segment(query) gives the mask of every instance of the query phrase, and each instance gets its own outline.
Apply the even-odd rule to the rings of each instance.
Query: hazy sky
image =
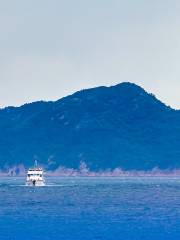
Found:
[[[37,100],[54,100],[80,89],[103,85],[112,85],[125,81],[135,82],[154,94],[165,103],[175,108],[180,108],[180,0],[174,0],[62,0],[0,0],[0,106],[17,105]]]

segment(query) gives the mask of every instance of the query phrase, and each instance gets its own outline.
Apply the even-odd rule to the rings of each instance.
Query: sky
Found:
[[[180,109],[180,0],[174,0],[85,0],[33,0],[29,1],[21,0],[0,0],[0,107],[21,105],[25,103],[40,100],[55,100],[79,90],[103,85],[108,86],[127,81],[136,83],[157,96],[160,100],[174,108]]]

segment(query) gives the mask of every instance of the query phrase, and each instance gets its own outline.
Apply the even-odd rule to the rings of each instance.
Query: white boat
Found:
[[[26,181],[26,185],[29,186],[45,186],[45,182],[43,174],[44,174],[44,173],[43,169],[36,166],[33,168],[28,169]]]

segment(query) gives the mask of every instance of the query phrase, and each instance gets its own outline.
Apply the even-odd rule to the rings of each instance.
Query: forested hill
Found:
[[[164,169],[169,169],[180,168],[180,111],[176,111],[168,107],[158,100],[151,94],[149,94],[140,87],[131,83],[123,83],[110,87],[99,87],[80,91],[54,102],[36,102],[18,107],[10,107],[0,110],[0,168],[4,169],[15,165],[22,164],[27,168],[33,164],[34,159],[49,169],[55,169],[59,166],[78,168],[81,161],[85,162],[90,169],[94,170],[113,169],[117,167],[127,170],[133,169],[140,170],[147,170],[157,167]]]

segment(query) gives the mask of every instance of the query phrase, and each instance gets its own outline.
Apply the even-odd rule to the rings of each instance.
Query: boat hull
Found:
[[[45,182],[43,181],[35,180],[37,181],[26,181],[26,186],[45,186]]]

